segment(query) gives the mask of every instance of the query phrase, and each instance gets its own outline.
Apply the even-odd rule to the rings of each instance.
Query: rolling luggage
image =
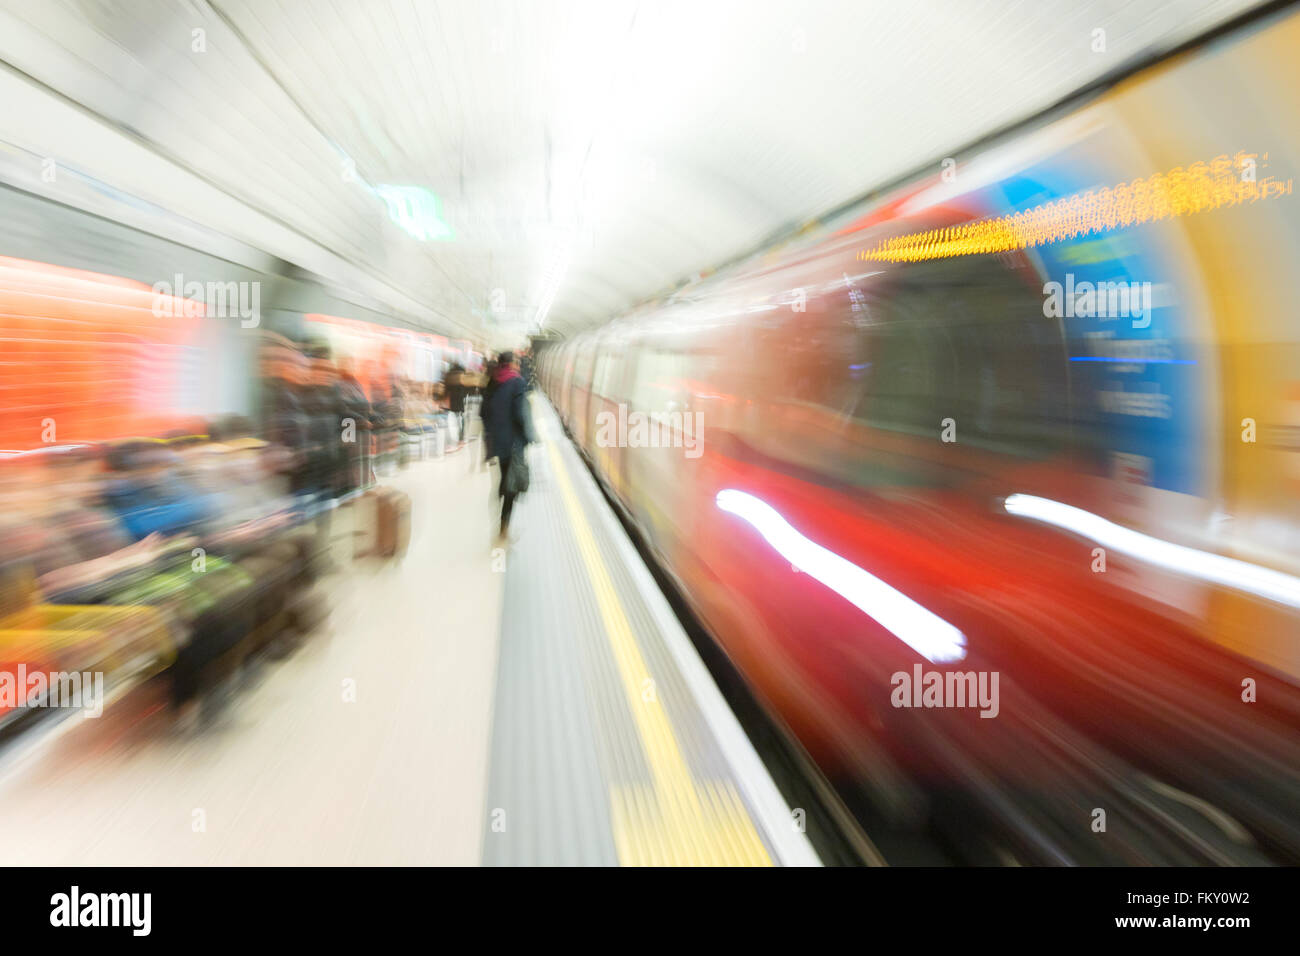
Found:
[[[410,533],[410,515],[411,503],[408,495],[394,489],[380,488],[378,508],[377,553],[382,557],[401,557],[405,555],[409,543]]]
[[[357,542],[356,556],[399,557],[404,555],[409,544],[411,503],[408,495],[395,489],[376,486],[365,493],[356,514],[362,522],[372,521],[373,534],[369,528],[364,528]]]
[[[376,548],[377,506],[376,488],[370,488],[349,504],[348,510],[351,522],[353,541],[353,559],[373,554]]]

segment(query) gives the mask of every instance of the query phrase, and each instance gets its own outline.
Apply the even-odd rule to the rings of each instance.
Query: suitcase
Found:
[[[404,557],[409,544],[411,504],[409,496],[403,492],[387,488],[380,488],[379,494],[377,541],[377,553],[383,557]]]
[[[377,540],[376,536],[377,526],[377,488],[370,488],[348,505],[353,539],[353,559],[362,557],[375,553]]]
[[[373,536],[366,534],[366,545],[361,546],[355,554],[387,558],[404,556],[409,543],[411,502],[408,495],[395,489],[383,487],[376,487],[367,492],[363,500],[363,507],[358,514],[368,516],[373,514]]]

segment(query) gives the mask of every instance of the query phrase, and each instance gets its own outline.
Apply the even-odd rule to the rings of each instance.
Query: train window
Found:
[[[866,345],[867,360],[859,363],[860,380],[854,416],[874,426],[899,430],[932,432],[941,418],[942,394],[952,373],[952,357],[941,330],[923,321],[888,322],[864,332],[862,338]]]
[[[769,320],[761,329],[757,337],[760,350],[770,358],[769,372],[772,390],[769,397],[778,401],[820,406],[848,416],[856,405],[864,365],[861,332],[866,319],[856,308],[824,314],[820,310],[783,316],[779,321]]]
[[[594,343],[589,340],[584,342],[579,346],[576,357],[573,383],[575,387],[584,390],[589,390],[591,386],[595,352]]]
[[[681,403],[684,399],[684,385],[683,380],[684,364],[683,357],[678,353],[656,348],[647,348],[642,352],[636,365],[635,380],[632,390],[632,407],[645,411],[663,411],[671,408],[670,403]]]
[[[607,397],[606,383],[610,362],[609,352],[603,347],[597,352],[592,375],[592,390],[594,394]]]
[[[622,379],[623,359],[622,346],[610,344],[602,353],[603,367],[598,372],[596,379],[596,392],[614,402],[620,402],[624,400]]]
[[[872,426],[934,435],[944,417],[957,421],[958,439],[1006,454],[1040,457],[1059,447],[1067,421],[1065,354],[1058,323],[1043,316],[1041,299],[1027,283],[993,259],[971,258],[910,267],[877,303],[876,321],[864,331],[869,356],[853,415]]]

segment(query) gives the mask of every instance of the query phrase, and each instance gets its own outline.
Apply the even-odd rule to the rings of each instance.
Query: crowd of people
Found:
[[[320,611],[306,595],[317,573],[318,541],[299,502],[275,481],[275,447],[254,436],[248,420],[230,418],[208,432],[115,442],[107,445],[56,445],[10,458],[0,470],[0,627],[4,669],[102,672],[109,686],[167,668],[175,705],[184,710],[250,652],[293,630],[310,629]],[[21,707],[10,706],[0,717],[27,717]],[[150,609],[148,614],[111,613],[112,608]]]
[[[0,466],[0,671],[104,671],[108,685],[166,672],[175,706],[188,715],[249,656],[264,648],[284,648],[311,630],[327,610],[313,585],[331,567],[329,521],[341,502],[373,486],[385,467],[397,468],[446,410],[459,420],[458,437],[480,381],[462,369],[450,371],[439,384],[373,374],[364,385],[347,357],[335,357],[324,341],[297,342],[265,332],[260,357],[258,416],[229,415],[166,434],[111,442],[51,443],[26,452],[8,454]],[[0,733],[7,733],[31,712],[0,702]]]

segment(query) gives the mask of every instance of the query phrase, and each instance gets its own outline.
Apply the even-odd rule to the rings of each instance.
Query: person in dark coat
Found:
[[[520,360],[520,371],[525,383],[525,388],[530,390],[534,387],[535,377],[535,370],[533,356],[531,351],[525,351]]]
[[[456,417],[460,442],[465,442],[465,403],[469,390],[464,382],[465,369],[458,363],[453,363],[448,370],[445,381],[450,412]]]
[[[518,363],[511,352],[503,352],[499,357],[497,367],[483,405],[482,414],[486,455],[489,459],[495,457],[499,463],[500,483],[499,492],[502,504],[499,538],[505,541],[516,494],[508,492],[506,479],[513,456],[525,454],[526,445],[536,441],[524,382],[520,374]]]
[[[481,393],[485,404],[489,395],[495,390],[496,384],[496,374],[498,370],[498,362],[495,358],[487,361],[484,374],[486,381]]]
[[[343,416],[342,422],[345,426],[349,420],[352,424],[351,434],[345,436],[345,454],[346,468],[343,478],[343,492],[347,493],[364,487],[367,483],[367,461],[370,441],[372,410],[364,389],[354,373],[350,363],[339,363],[337,390]]]
[[[273,378],[266,381],[262,403],[264,418],[263,433],[268,440],[282,450],[284,456],[281,468],[291,494],[302,494],[311,490],[311,474],[308,452],[310,443],[308,418],[302,407],[300,387],[283,379]]]
[[[337,383],[337,372],[327,343],[317,342],[309,345],[306,351],[311,363],[311,378],[302,393],[302,409],[308,420],[309,449],[312,489],[322,496],[334,498],[342,493],[347,466],[347,452],[343,440],[345,411]]]

